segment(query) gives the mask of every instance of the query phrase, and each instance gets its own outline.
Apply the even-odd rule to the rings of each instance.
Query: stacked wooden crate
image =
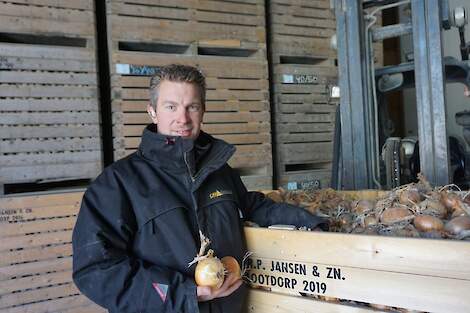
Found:
[[[45,312],[82,313],[89,312],[105,312],[82,295],[75,286],[72,280],[72,247],[71,243],[72,231],[83,192],[76,192],[52,194],[25,195],[21,196],[0,198],[0,312],[4,313]]]
[[[213,135],[237,146],[237,151],[230,164],[239,170],[248,188],[253,189],[272,188],[272,157],[270,129],[270,117],[265,32],[265,9],[263,0],[223,1],[203,0],[199,1],[173,0],[136,0],[129,3],[117,0],[107,0],[108,39],[112,84],[113,128],[115,159],[121,158],[137,149],[142,131],[147,124],[151,122],[146,112],[146,107],[149,101],[148,85],[156,66],[172,63],[188,64],[199,67],[206,74],[208,87],[203,129]]]
[[[336,84],[337,72],[335,61],[336,53],[330,46],[330,40],[336,29],[334,13],[330,8],[330,0],[272,0],[269,11],[272,66],[273,67],[274,113],[275,144],[277,176],[278,185],[288,189],[302,189],[328,186],[330,181],[336,104],[329,100],[330,87]]]
[[[101,152],[95,47],[94,0],[65,1],[47,0],[13,0],[0,2],[0,183],[6,184],[58,180],[84,179],[93,178],[101,169]]]

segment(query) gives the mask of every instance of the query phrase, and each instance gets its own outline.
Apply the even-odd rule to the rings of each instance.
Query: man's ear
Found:
[[[154,124],[157,124],[157,115],[154,108],[149,104],[148,106],[147,104],[147,111],[151,119]]]

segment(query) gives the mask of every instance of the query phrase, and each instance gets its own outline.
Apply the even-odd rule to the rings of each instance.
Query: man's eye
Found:
[[[169,105],[165,106],[166,109],[172,111],[173,111],[177,108],[176,107],[175,105]]]
[[[198,112],[200,110],[200,106],[198,105],[193,105],[189,106],[189,111],[192,112]]]

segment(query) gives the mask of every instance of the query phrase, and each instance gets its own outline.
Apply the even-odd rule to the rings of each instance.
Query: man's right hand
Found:
[[[208,301],[217,298],[225,297],[231,294],[241,286],[243,282],[240,277],[238,277],[231,273],[228,273],[221,287],[217,289],[212,289],[211,287],[201,286],[197,286],[197,297],[199,302]]]

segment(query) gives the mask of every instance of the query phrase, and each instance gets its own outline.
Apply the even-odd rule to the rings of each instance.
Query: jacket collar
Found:
[[[196,140],[179,137],[163,135],[157,132],[155,124],[149,124],[144,130],[139,148],[139,152],[144,158],[157,163],[159,167],[163,168],[170,171],[191,173],[192,180],[196,183],[205,179],[209,174],[223,166],[230,158],[235,151],[235,147],[222,140],[217,139],[202,131]]]

